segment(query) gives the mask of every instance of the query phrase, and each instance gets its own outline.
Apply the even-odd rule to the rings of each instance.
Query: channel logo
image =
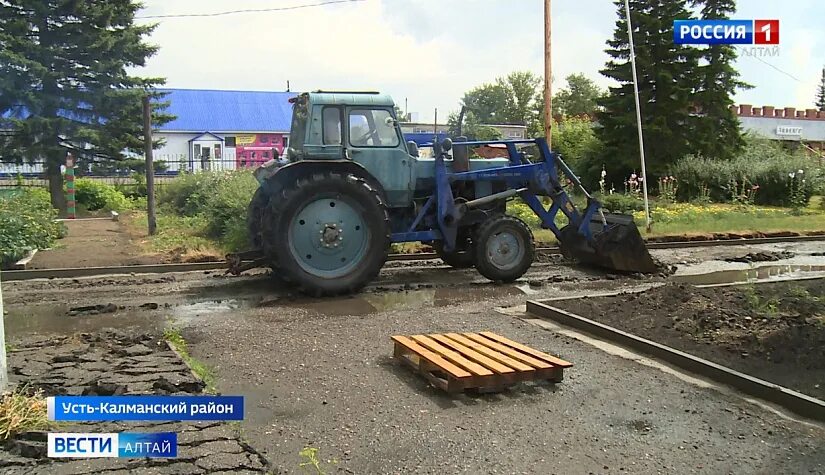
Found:
[[[177,454],[177,434],[173,433],[48,433],[47,457],[62,458],[175,458]]]
[[[770,20],[675,20],[673,26],[674,44],[733,44],[778,45],[780,36],[779,19]]]

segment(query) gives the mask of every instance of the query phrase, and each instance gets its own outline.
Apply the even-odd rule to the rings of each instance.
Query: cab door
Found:
[[[349,157],[354,161],[364,166],[384,187],[389,207],[406,207],[412,203],[414,185],[413,180],[413,161],[407,151],[400,128],[388,108],[379,108],[360,106],[346,108],[346,144]]]

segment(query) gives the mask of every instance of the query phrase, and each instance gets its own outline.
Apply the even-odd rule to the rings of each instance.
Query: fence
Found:
[[[228,171],[255,167],[261,164],[262,160],[252,161],[227,157],[219,159],[212,158],[208,160],[192,160],[185,154],[177,155],[160,155],[154,157],[155,171],[155,185],[162,186],[181,174],[208,171]],[[135,186],[136,182],[132,175],[138,174],[145,175],[145,163],[143,157],[119,161],[93,162],[79,160],[75,172],[75,176],[91,179],[118,186]],[[0,163],[0,188],[24,186],[46,187],[48,183],[45,162],[35,162],[18,165],[16,164]]]

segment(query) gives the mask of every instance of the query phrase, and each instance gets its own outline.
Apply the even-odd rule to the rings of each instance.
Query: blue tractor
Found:
[[[389,96],[373,92],[314,92],[293,97],[293,115],[287,160],[268,162],[254,172],[260,185],[249,206],[248,224],[253,250],[229,256],[230,271],[236,274],[253,267],[268,266],[279,276],[312,295],[332,295],[356,292],[376,277],[386,260],[392,243],[419,242],[430,243],[445,263],[455,267],[475,267],[480,274],[493,281],[510,282],[522,277],[534,260],[534,244],[531,229],[521,220],[506,213],[506,201],[519,196],[539,217],[543,227],[554,233],[565,256],[616,271],[653,272],[658,270],[630,216],[604,213],[599,202],[591,197],[568,167],[543,139],[493,142],[435,141],[430,157],[423,157],[415,143],[406,143],[395,114],[394,102]],[[506,144],[508,158],[469,159],[471,147],[492,143]],[[560,184],[560,176],[565,176],[588,196],[586,209],[578,210]],[[534,145],[538,156],[532,161],[516,146],[522,144]],[[555,222],[559,212],[566,218],[563,227]]]

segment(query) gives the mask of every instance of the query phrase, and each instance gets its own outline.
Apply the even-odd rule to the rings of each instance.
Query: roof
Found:
[[[385,107],[390,107],[394,106],[394,102],[390,95],[370,92],[359,93],[347,92],[315,92],[310,94],[310,103],[318,105],[361,105]]]
[[[288,100],[297,94],[292,92],[179,89],[158,89],[168,94],[161,100],[171,102],[165,111],[178,117],[158,128],[160,131],[219,132],[289,132],[291,123],[292,107]]]

